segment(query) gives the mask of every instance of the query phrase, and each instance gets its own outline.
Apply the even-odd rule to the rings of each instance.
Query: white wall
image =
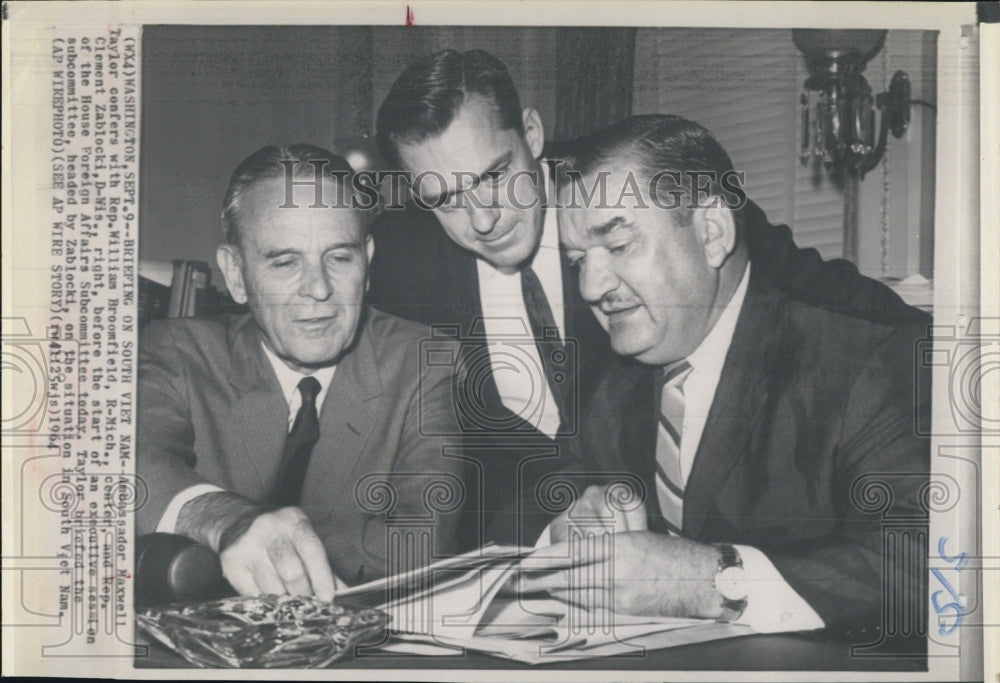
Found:
[[[876,277],[904,277],[918,273],[931,278],[933,268],[934,184],[937,112],[922,104],[912,104],[911,123],[903,138],[897,139],[890,134],[886,153],[881,163],[869,173],[858,187],[859,267],[863,273]],[[936,106],[937,32],[905,31],[890,31],[884,48],[869,64],[865,74],[875,92],[885,91],[893,74],[898,70],[906,71],[913,91],[910,97]]]

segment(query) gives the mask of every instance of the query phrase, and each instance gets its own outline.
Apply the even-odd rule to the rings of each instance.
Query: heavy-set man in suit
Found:
[[[578,432],[581,412],[613,358],[607,335],[593,318],[557,240],[557,209],[546,206],[555,199],[555,184],[541,160],[546,138],[538,111],[521,105],[512,78],[502,63],[487,52],[446,50],[418,60],[398,78],[378,111],[377,139],[386,164],[410,173],[415,201],[404,211],[387,209],[373,228],[377,248],[372,267],[371,303],[386,311],[427,324],[450,325],[462,339],[469,363],[470,388],[461,394],[459,410],[471,418],[462,424],[468,441],[516,442],[510,447],[476,449],[474,457],[482,467],[484,525],[499,540],[531,544],[548,521],[543,515],[512,515],[510,504],[560,459],[537,457],[536,445],[553,444],[552,437]],[[758,269],[807,300],[821,301],[857,315],[882,318],[911,317],[913,313],[893,292],[863,277],[847,261],[823,262],[815,250],[798,250],[787,226],[772,226],[752,201],[745,209],[744,242]]]
[[[524,577],[521,591],[549,590],[585,601],[601,594],[626,613],[717,618],[745,623],[759,631],[827,629],[873,640],[879,627],[884,595],[893,594],[889,581],[898,581],[911,616],[920,614],[926,548],[884,557],[881,516],[865,511],[866,485],[886,486],[894,515],[927,519],[921,500],[929,475],[929,444],[914,424],[916,340],[925,334],[928,317],[917,311],[877,321],[811,302],[777,283],[748,250],[743,212],[719,181],[734,169],[726,153],[704,127],[673,115],[630,117],[585,141],[569,164],[561,198],[573,206],[560,211],[560,237],[578,274],[580,290],[622,359],[604,377],[585,416],[575,448],[587,470],[633,473],[645,484],[644,501],[608,517],[607,492],[595,485],[550,525],[554,554],[568,553],[567,537],[581,530],[577,519],[607,517],[606,530],[620,532],[573,570]],[[602,174],[609,190],[590,202],[571,197],[574,185],[591,189]],[[707,172],[714,181],[702,197],[691,179]]]
[[[368,216],[351,202],[351,169],[344,160],[318,147],[300,144],[284,148],[268,146],[248,157],[234,172],[226,195],[223,216],[225,240],[216,254],[230,292],[237,302],[249,304],[250,314],[217,319],[174,319],[151,324],[141,337],[138,379],[138,473],[148,484],[151,500],[137,512],[138,533],[158,531],[187,535],[219,552],[224,575],[239,593],[313,594],[329,600],[338,585],[373,579],[406,567],[406,558],[387,558],[386,514],[425,515],[424,490],[435,487],[434,505],[438,507],[435,553],[446,554],[456,548],[457,506],[465,486],[459,464],[442,453],[458,429],[450,403],[452,369],[419,361],[424,328],[365,306],[364,298],[373,243],[367,231]],[[433,351],[448,353],[448,342],[438,341]]]

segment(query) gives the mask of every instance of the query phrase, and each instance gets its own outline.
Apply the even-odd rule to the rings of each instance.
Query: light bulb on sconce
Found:
[[[333,144],[333,151],[345,159],[355,172],[374,170],[380,168],[381,162],[374,139],[366,135],[348,136],[334,139]]]
[[[861,178],[878,164],[884,153],[889,131],[898,139],[906,132],[910,119],[910,80],[904,71],[895,71],[887,91],[873,96],[872,89],[862,74],[868,62],[883,48],[887,30],[846,30],[794,29],[792,35],[795,45],[803,53],[810,76],[799,99],[800,106],[802,143],[798,156],[804,166],[811,159],[820,159],[828,172],[842,168]],[[879,113],[878,129],[876,133],[876,109]]]

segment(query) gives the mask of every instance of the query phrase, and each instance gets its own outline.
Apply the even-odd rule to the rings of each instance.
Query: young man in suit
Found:
[[[893,515],[925,520],[930,445],[914,422],[917,393],[915,346],[930,318],[916,311],[879,321],[807,300],[775,282],[746,246],[744,208],[728,193],[724,178],[734,170],[727,154],[702,126],[674,116],[639,116],[619,123],[581,143],[560,196],[570,207],[560,211],[560,237],[578,274],[580,289],[621,359],[603,379],[584,418],[575,449],[587,469],[631,473],[642,482],[640,502],[609,517],[605,489],[589,487],[571,510],[551,522],[552,554],[568,553],[567,537],[580,531],[575,519],[605,517],[607,531],[622,531],[575,569],[524,578],[521,591],[549,590],[585,600],[601,595],[624,613],[721,619],[745,623],[759,632],[824,628],[859,639],[877,640],[884,595],[895,595],[890,577],[897,579],[905,607],[891,616],[923,614],[926,549],[915,536],[912,553],[884,551],[881,517],[866,500],[873,485],[889,494]],[[571,198],[573,185],[590,188],[603,174],[608,191],[589,202]],[[696,191],[698,177],[713,179],[705,196]],[[893,633],[916,627],[893,622]]]
[[[187,535],[219,552],[224,576],[239,593],[303,594],[331,598],[337,586],[370,580],[432,558],[388,557],[387,515],[436,518],[434,552],[446,555],[456,548],[457,506],[465,484],[459,462],[444,455],[458,429],[450,404],[452,368],[422,362],[417,353],[426,335],[422,327],[366,307],[364,300],[373,242],[367,230],[368,215],[351,204],[351,167],[332,153],[310,145],[264,148],[247,158],[234,172],[225,199],[223,217],[225,240],[216,253],[230,293],[238,303],[249,303],[250,314],[216,319],[173,319],[150,324],[139,343],[137,473],[147,482],[150,496],[136,517],[140,535],[156,531]],[[450,343],[439,340],[431,351],[448,353]],[[429,486],[439,495],[424,499]]]
[[[580,414],[613,358],[607,336],[594,319],[559,248],[555,194],[555,183],[541,159],[546,136],[537,110],[522,106],[508,70],[493,56],[478,49],[462,53],[448,50],[419,59],[398,78],[378,111],[377,140],[388,167],[409,172],[415,201],[402,210],[387,209],[373,228],[377,248],[372,267],[371,302],[383,310],[422,323],[448,326],[462,341],[471,381],[459,399],[467,445],[481,468],[480,483],[487,482],[481,520],[502,541],[531,543],[546,523],[541,516],[514,520],[509,505],[560,459],[538,455],[554,449],[552,438],[578,432]],[[869,318],[911,317],[914,312],[887,288],[862,277],[848,261],[824,262],[815,250],[798,250],[787,226],[772,226],[752,201],[746,208],[745,243],[760,271],[805,299],[823,302]],[[516,436],[514,446],[473,448],[470,444],[508,443]]]

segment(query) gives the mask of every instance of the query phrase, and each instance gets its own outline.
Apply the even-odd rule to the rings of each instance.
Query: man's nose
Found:
[[[499,218],[500,212],[498,208],[489,206],[470,206],[470,219],[474,230],[479,234],[485,235],[491,232],[494,228]]]
[[[325,269],[322,264],[316,264],[308,267],[304,276],[300,289],[300,295],[306,296],[319,301],[327,300],[333,293],[333,285]]]
[[[614,271],[606,265],[598,254],[593,257],[589,257],[580,265],[579,276],[579,284],[582,297],[590,304],[597,304],[608,294],[618,288],[619,281]]]

